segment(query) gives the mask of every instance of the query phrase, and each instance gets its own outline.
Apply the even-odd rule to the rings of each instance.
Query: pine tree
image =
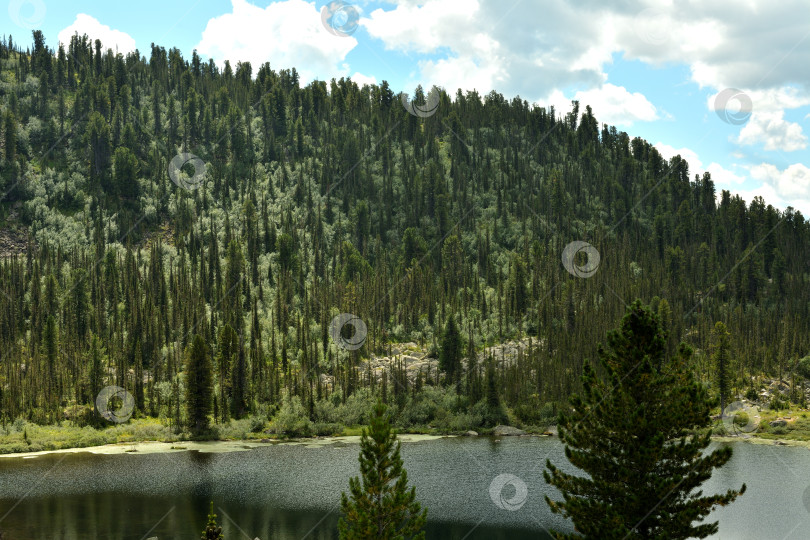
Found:
[[[201,540],[224,540],[224,538],[221,527],[217,525],[216,518],[214,511],[213,501],[210,502],[210,510],[208,516],[208,521],[205,529],[202,531]]]
[[[227,421],[229,409],[227,405],[230,393],[231,381],[231,364],[233,356],[235,355],[238,347],[238,337],[232,327],[226,324],[220,331],[218,339],[217,364],[220,397],[219,402],[221,406],[221,417],[222,421]]]
[[[195,334],[188,356],[186,372],[186,384],[187,390],[186,405],[189,425],[196,434],[208,429],[208,416],[211,411],[212,379],[211,368],[207,352],[207,347],[201,335]]]
[[[95,400],[102,388],[103,384],[103,349],[99,337],[94,335],[91,339],[91,348],[89,354],[90,371],[89,376],[91,398],[94,408],[94,418],[99,418]]]
[[[238,351],[235,352],[235,362],[232,369],[231,376],[231,392],[230,411],[232,416],[237,419],[242,418],[246,412],[247,404],[247,369],[243,343],[239,340]]]
[[[657,316],[637,299],[627,310],[619,329],[608,333],[608,349],[598,346],[599,360],[607,376],[600,379],[589,362],[583,363],[583,394],[571,398],[572,412],[559,415],[559,432],[568,460],[586,473],[586,477],[564,473],[547,460],[544,475],[547,482],[562,492],[564,501],[546,500],[553,511],[571,519],[578,534],[556,534],[557,539],[669,539],[704,538],[718,531],[717,522],[693,525],[693,521],[702,521],[716,506],[732,503],[745,489],[704,497],[698,489],[711,475],[713,469],[723,466],[732,456],[732,448],[724,447],[703,455],[703,451],[710,443],[708,395],[694,378],[687,364],[692,351],[683,343],[677,355],[666,358],[666,338]]]
[[[448,316],[445,326],[439,353],[439,366],[446,374],[445,382],[448,383],[455,380],[460,370],[460,363],[462,355],[462,339],[454,318],[452,314]]]
[[[729,378],[731,365],[730,340],[730,335],[724,322],[717,321],[712,333],[714,340],[714,350],[713,359],[716,370],[716,377],[721,406],[720,416],[722,420],[726,402],[729,393],[730,385]]]
[[[341,497],[341,508],[344,515],[339,521],[339,537],[344,540],[364,540],[425,539],[424,529],[428,513],[416,500],[415,487],[408,489],[407,474],[400,456],[400,443],[391,429],[384,404],[379,400],[373,410],[368,433],[364,428],[360,444],[361,448],[359,457],[362,479],[357,477],[350,479],[350,498],[344,492]]]

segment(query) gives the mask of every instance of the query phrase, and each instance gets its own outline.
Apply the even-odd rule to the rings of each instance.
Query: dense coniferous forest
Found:
[[[681,340],[693,346],[692,367],[704,384],[716,386],[712,331],[721,320],[729,333],[723,384],[740,393],[751,387],[751,374],[796,378],[795,366],[810,348],[810,304],[808,298],[810,227],[800,212],[778,210],[757,197],[750,204],[724,190],[718,195],[709,174],[690,176],[687,162],[677,156],[667,162],[650,143],[598,122],[589,106],[573,102],[569,113],[531,105],[518,97],[439,89],[435,114],[411,114],[389,84],[359,86],[348,78],[301,85],[295,69],[225,63],[224,68],[153,44],[149,53],[117,54],[80,35],[54,51],[36,30],[32,42],[7,35],[0,43],[0,306],[0,401],[4,423],[22,417],[37,423],[92,422],[96,396],[107,385],[123,386],[134,398],[135,413],[203,430],[209,416],[216,422],[279,411],[323,422],[325,408],[346,405],[356,396],[384,396],[400,425],[425,425],[440,420],[429,405],[440,395],[470,426],[494,424],[508,414],[525,424],[537,424],[579,388],[583,358],[595,358],[597,344],[637,297],[652,305],[667,329],[670,354]],[[427,371],[411,381],[395,368],[377,378],[365,360],[411,340],[437,356],[443,372]],[[565,248],[574,241],[589,242],[601,257],[590,277],[576,276],[561,263]],[[340,346],[330,334],[330,321],[343,312],[363,320],[368,333],[360,348]],[[529,336],[533,345],[513,362],[465,360],[485,346]],[[429,93],[417,87],[411,102],[424,105]]]

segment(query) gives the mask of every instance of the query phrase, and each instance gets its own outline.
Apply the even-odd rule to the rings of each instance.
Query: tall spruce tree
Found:
[[[442,337],[439,355],[439,366],[446,374],[445,382],[448,383],[455,381],[460,374],[460,367],[462,355],[462,339],[453,315],[451,313],[447,319]]]
[[[666,335],[653,311],[636,300],[627,310],[619,329],[608,332],[608,349],[599,344],[598,356],[606,377],[599,377],[589,362],[583,363],[583,393],[571,398],[572,412],[560,414],[559,432],[568,460],[589,476],[583,477],[562,472],[547,459],[544,475],[546,481],[562,492],[564,501],[546,500],[552,511],[571,519],[577,532],[573,534],[556,533],[557,539],[671,539],[704,538],[718,531],[717,522],[692,525],[707,516],[715,506],[729,504],[745,491],[745,483],[741,489],[704,497],[698,489],[711,476],[712,470],[725,464],[733,453],[727,446],[703,455],[710,442],[708,397],[706,391],[695,381],[687,363],[692,351],[682,343],[677,354],[666,358]]]
[[[729,393],[730,385],[729,376],[731,357],[730,334],[726,326],[723,322],[717,321],[712,333],[714,342],[713,345],[714,350],[713,359],[716,371],[716,378],[720,401],[720,415],[722,420],[724,414],[726,402]]]
[[[186,403],[189,427],[196,433],[200,433],[208,428],[208,417],[211,411],[212,387],[212,379],[211,366],[208,358],[207,347],[201,335],[195,334],[188,356],[186,371],[186,382],[187,392]]]
[[[339,521],[339,537],[344,540],[364,540],[425,539],[424,529],[428,513],[416,500],[415,487],[408,488],[407,474],[400,456],[400,443],[391,429],[384,404],[379,400],[373,409],[368,432],[364,429],[361,440],[360,462],[361,478],[355,477],[350,479],[350,497],[344,492],[341,496],[341,508],[344,515]]]

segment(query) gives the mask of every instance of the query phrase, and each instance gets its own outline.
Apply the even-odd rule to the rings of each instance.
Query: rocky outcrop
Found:
[[[434,381],[438,370],[438,358],[430,356],[428,351],[412,341],[404,343],[391,344],[386,355],[374,355],[360,366],[361,371],[371,370],[377,380],[381,380],[384,371],[388,371],[389,384],[392,384],[390,377],[393,369],[401,367],[405,369],[408,380],[413,383],[420,372]],[[516,361],[519,355],[525,352],[531,347],[539,347],[543,342],[535,338],[526,338],[510,341],[501,344],[485,348],[477,353],[478,364],[482,367],[487,358],[491,355],[496,363],[510,365]],[[333,382],[333,376],[321,374],[321,384],[328,388],[332,388]],[[461,362],[466,369],[468,359],[464,358]]]
[[[493,435],[498,437],[507,436],[517,436],[526,435],[527,433],[523,430],[511,426],[497,425],[493,430]]]

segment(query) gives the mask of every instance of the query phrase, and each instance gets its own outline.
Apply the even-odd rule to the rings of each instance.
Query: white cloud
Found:
[[[227,58],[233,65],[238,61],[249,61],[255,74],[259,66],[268,61],[274,70],[297,68],[302,86],[315,79],[326,80],[349,75],[349,67],[344,63],[346,55],[357,45],[357,40],[350,36],[343,37],[330,34],[322,24],[320,12],[314,4],[299,0],[285,0],[273,3],[265,8],[252,5],[245,0],[232,0],[232,12],[210,19],[196,48],[200,54],[212,58],[221,66]]]
[[[752,177],[765,182],[771,185],[779,196],[788,200],[799,199],[803,199],[810,200],[810,169],[801,163],[793,164],[781,171],[772,164],[763,163],[751,167],[750,172]]]
[[[763,143],[765,151],[793,151],[807,148],[807,138],[804,134],[801,125],[784,120],[784,110],[774,112],[753,112],[748,122],[741,130],[735,142],[744,145],[751,145]]]
[[[57,37],[58,41],[66,45],[70,42],[71,37],[76,33],[80,36],[87,34],[90,39],[94,41],[99,38],[103,46],[103,49],[111,49],[125,55],[130,52],[136,50],[136,41],[128,34],[121,31],[112,29],[111,27],[103,24],[93,17],[87,14],[79,13],[72,24],[59,32]]]
[[[659,142],[653,145],[666,160],[669,160],[676,155],[679,155],[689,163],[690,176],[691,175],[699,171],[704,171],[702,163],[697,154],[691,149],[684,147],[677,149],[669,145]]]
[[[566,98],[560,91],[556,90],[544,101],[554,106],[558,110],[567,111],[571,110],[571,100],[578,100],[580,104],[580,113],[584,112],[586,105],[590,105],[597,120],[601,123],[619,126],[630,126],[637,121],[651,121],[659,118],[657,109],[644,95],[638,92],[632,93],[622,86],[606,83],[600,88],[596,88],[584,91],[577,91],[572,98]]]
[[[561,2],[525,3],[516,8],[489,0],[427,0],[419,3],[408,0],[400,2],[391,10],[376,9],[359,22],[371,37],[379,40],[385,49],[439,56],[418,61],[418,69],[405,84],[409,89],[419,83],[424,87],[439,85],[452,95],[457,89],[476,90],[483,96],[493,89],[509,97],[519,95],[533,102],[557,89],[574,85],[591,87],[603,84],[607,80],[600,67],[610,60],[611,48],[602,46],[608,30],[592,18],[582,18],[582,8]]]
[[[402,2],[393,10],[376,9],[366,18],[362,19],[361,23],[373,37],[381,39],[388,50],[392,49],[425,53],[433,52],[438,48],[452,43],[469,42],[471,32],[477,25],[477,20],[480,4],[477,0],[429,0],[419,7],[416,3]]]
[[[726,186],[731,186],[740,185],[745,182],[746,178],[747,177],[738,175],[715,162],[713,162],[705,169],[710,173],[711,177],[715,184],[721,187]]]
[[[652,8],[624,12],[618,7],[611,8],[616,35],[615,44],[630,58],[656,63],[674,62],[690,64],[692,79],[701,86],[716,88],[732,87],[758,89],[777,88],[792,83],[810,85],[810,72],[805,68],[810,62],[810,49],[803,45],[807,32],[807,23],[795,14],[806,12],[806,0],[786,0],[782,2],[767,0],[752,0],[736,3],[732,6],[725,2],[689,2],[686,6],[678,2],[666,4],[657,0],[649,0]]]
[[[752,0],[734,7],[712,2],[667,3],[656,0],[640,3],[583,0],[576,2],[526,0],[515,8],[495,0],[399,0],[391,10],[376,9],[359,23],[387,49],[426,54],[440,53],[441,58],[420,65],[423,86],[440,82],[429,78],[443,75],[443,68],[461,78],[441,82],[450,92],[472,81],[481,93],[494,88],[508,95],[520,94],[534,100],[570,85],[593,87],[604,83],[607,77],[603,67],[610,64],[614,53],[657,65],[673,63],[690,65],[692,80],[702,86],[719,89],[733,87],[761,90],[781,88],[791,83],[810,88],[810,48],[799,46],[807,33],[806,24],[795,15],[806,10],[806,0],[786,0],[777,4],[769,0]],[[469,69],[480,70],[477,76],[471,75]]]
[[[739,175],[732,171],[715,162],[710,163],[706,168],[695,151],[685,147],[677,149],[664,143],[658,142],[654,146],[664,158],[668,160],[677,155],[686,160],[689,165],[690,178],[694,178],[695,174],[701,175],[705,172],[709,172],[713,182],[721,189],[725,188],[729,189],[742,184],[746,181],[746,177]]]
[[[443,86],[452,96],[457,88],[477,90],[483,95],[494,89],[508,96],[520,95],[531,102],[550,103],[569,111],[571,98],[591,104],[600,122],[628,126],[635,122],[669,118],[668,114],[652,105],[647,97],[606,82],[614,54],[655,65],[688,65],[692,82],[719,91],[730,87],[741,88],[753,101],[753,114],[736,138],[737,144],[762,146],[766,150],[792,151],[807,148],[807,139],[800,125],[785,120],[785,111],[810,104],[810,48],[802,46],[808,26],[795,14],[806,11],[806,0],[751,0],[731,6],[714,2],[665,2],[658,0],[635,2],[584,0],[577,2],[525,0],[515,9],[497,0],[390,0],[394,7],[374,10],[359,23],[387,49],[437,56],[421,61],[408,83]]]
[[[725,102],[723,98],[718,98],[721,92],[716,93],[706,98],[709,110],[727,110],[729,115],[739,113],[744,100],[751,107],[750,116],[734,140],[737,144],[746,145],[763,144],[765,151],[793,151],[807,148],[807,139],[800,124],[784,120],[785,110],[810,105],[810,95],[803,93],[793,85],[779,88],[741,92]]]
[[[362,88],[366,84],[370,85],[374,84],[378,84],[376,77],[372,76],[368,76],[358,72],[351,75],[351,80],[355,82],[358,86]]]

